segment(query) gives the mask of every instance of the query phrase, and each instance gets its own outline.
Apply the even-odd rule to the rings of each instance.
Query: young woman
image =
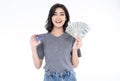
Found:
[[[48,33],[43,34],[40,36],[43,36],[42,40],[40,42],[36,41],[36,35],[31,36],[31,45],[33,57],[34,64],[37,69],[39,69],[41,67],[43,59],[45,58],[45,64],[44,68],[45,70],[44,81],[77,81],[76,78],[75,74],[74,69],[75,68],[77,67],[79,62],[79,58],[77,58],[81,56],[80,48],[82,44],[81,41],[81,39],[79,37],[75,38],[71,36],[67,33],[65,32],[66,28],[68,25],[69,20],[70,20],[68,11],[64,5],[63,4],[59,4],[57,3],[52,6],[49,12],[49,13],[46,25],[46,29],[48,30]]]

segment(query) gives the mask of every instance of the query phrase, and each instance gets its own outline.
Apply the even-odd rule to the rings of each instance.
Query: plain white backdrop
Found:
[[[120,31],[119,33],[120,29],[119,30],[120,24],[120,1],[118,0],[42,0],[0,0],[0,81],[43,81],[44,69],[43,70],[44,62],[42,68],[39,70],[35,69],[34,65],[33,64],[32,55],[30,45],[30,38],[32,34],[36,34],[45,33],[46,31],[44,27],[48,14],[48,12],[51,6],[55,3],[60,3],[64,4],[67,8],[70,14],[71,22],[78,21],[82,21],[87,23],[93,29],[91,29],[83,40],[83,45],[81,49],[82,53],[82,57],[80,58],[80,62],[79,67],[75,69],[78,81],[120,81]]]

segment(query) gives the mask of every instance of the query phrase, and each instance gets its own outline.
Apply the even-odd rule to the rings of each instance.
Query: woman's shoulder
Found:
[[[73,41],[75,41],[75,37],[71,36],[69,33],[65,32],[66,34],[66,39]]]
[[[65,32],[67,37],[73,39],[75,39],[75,37],[74,37],[68,33],[66,32]]]
[[[42,33],[36,35],[38,36],[44,36],[44,37],[48,35],[50,33],[46,32],[48,33]]]
[[[39,33],[41,34],[36,34],[36,38],[37,40],[41,40],[42,41],[46,39],[46,36],[50,33]]]

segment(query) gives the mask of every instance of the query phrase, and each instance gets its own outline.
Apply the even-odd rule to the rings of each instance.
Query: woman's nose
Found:
[[[57,15],[58,20],[60,17],[60,15]]]

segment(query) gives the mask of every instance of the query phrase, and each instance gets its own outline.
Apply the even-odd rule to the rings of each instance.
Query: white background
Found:
[[[120,25],[120,0],[0,0],[0,81],[43,81],[44,70],[43,69],[44,63],[40,70],[35,69],[34,64],[33,66],[32,55],[30,45],[30,38],[32,34],[44,33],[46,31],[44,27],[48,14],[48,12],[51,6],[55,3],[63,3],[68,9],[70,14],[71,20],[71,22],[78,21],[82,21],[87,23],[93,29],[91,29],[83,40],[83,45],[81,49],[82,53],[82,57],[80,58],[80,62],[79,67],[75,69],[78,81],[120,81],[120,33],[119,29]]]

